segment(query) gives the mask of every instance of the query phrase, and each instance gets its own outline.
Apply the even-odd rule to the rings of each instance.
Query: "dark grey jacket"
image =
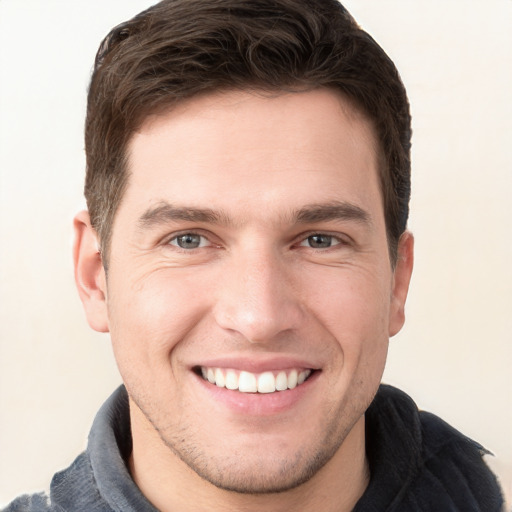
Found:
[[[500,512],[503,508],[503,500],[497,480],[482,460],[485,450],[478,444],[464,436],[434,415],[419,411],[413,401],[404,392],[383,384],[366,414],[367,453],[370,465],[371,479],[368,487],[353,512]],[[100,409],[90,433],[87,450],[79,456],[70,467],[54,476],[49,496],[38,494],[19,497],[6,508],[3,512],[156,512],[155,508],[147,501],[131,478],[126,463],[131,451],[131,439],[128,400],[125,388],[121,386]]]

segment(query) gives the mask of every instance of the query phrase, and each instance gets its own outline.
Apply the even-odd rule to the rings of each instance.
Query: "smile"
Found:
[[[247,371],[239,371],[231,369],[204,367],[200,367],[198,373],[205,380],[218,387],[232,390],[236,390],[243,393],[271,393],[293,389],[305,382],[313,371],[309,369],[296,369],[284,370],[276,372],[268,371],[259,374],[255,374]]]

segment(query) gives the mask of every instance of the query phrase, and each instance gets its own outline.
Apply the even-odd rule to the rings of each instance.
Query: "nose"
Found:
[[[275,252],[260,250],[236,257],[232,257],[226,266],[222,280],[217,290],[214,311],[215,320],[220,327],[231,332],[236,332],[249,342],[258,344],[271,342],[287,331],[292,331],[298,328],[303,320],[303,316],[298,289],[293,270]]]

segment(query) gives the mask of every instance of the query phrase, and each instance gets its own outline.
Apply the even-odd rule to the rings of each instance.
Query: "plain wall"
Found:
[[[492,464],[509,494],[512,487],[512,409],[511,405],[512,331],[512,0],[347,0],[344,4],[394,59],[408,89],[413,117],[413,190],[410,226],[416,237],[416,262],[404,330],[392,340],[385,381],[405,389],[422,407],[440,416],[496,453]],[[107,337],[89,329],[74,287],[71,255],[73,214],[84,206],[82,191],[84,171],[83,132],[86,89],[97,45],[111,27],[152,4],[146,0],[0,0],[0,506],[19,493],[45,489],[55,471],[67,466],[85,446],[87,434],[97,408],[120,382]]]

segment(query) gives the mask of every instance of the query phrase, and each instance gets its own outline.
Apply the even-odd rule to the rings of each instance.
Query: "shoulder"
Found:
[[[102,498],[97,488],[88,454],[84,452],[78,456],[68,468],[55,474],[52,480],[49,494],[42,493],[20,496],[0,512],[86,512],[111,512],[112,510]]]
[[[79,455],[69,467],[55,474],[51,482],[49,497],[43,494],[22,496],[12,502],[4,512],[111,512],[115,510],[130,511],[155,511],[151,504],[147,501],[131,478],[126,463],[127,457],[131,450],[131,434],[129,418],[128,399],[125,389],[121,385],[105,403],[97,414],[90,432],[88,445],[86,451]]]
[[[24,495],[17,498],[0,512],[44,512],[52,510],[49,497],[46,493],[36,493],[38,494]]]
[[[498,481],[483,459],[484,455],[491,454],[478,443],[467,437],[435,415],[425,412],[419,412],[422,429],[422,464],[412,485],[418,495],[423,496],[423,500],[429,501],[429,494],[435,495],[437,499],[443,499],[446,504],[447,510],[467,510],[496,512],[502,510],[503,504],[503,499]],[[422,492],[428,488],[428,493]]]
[[[371,474],[370,484],[357,509],[365,512],[385,510],[396,512],[403,511],[500,512],[503,507],[503,497],[497,480],[484,461],[483,456],[488,453],[482,446],[459,432],[440,418],[430,413],[419,411],[413,400],[403,392],[393,387],[382,385],[366,415],[366,445]]]

